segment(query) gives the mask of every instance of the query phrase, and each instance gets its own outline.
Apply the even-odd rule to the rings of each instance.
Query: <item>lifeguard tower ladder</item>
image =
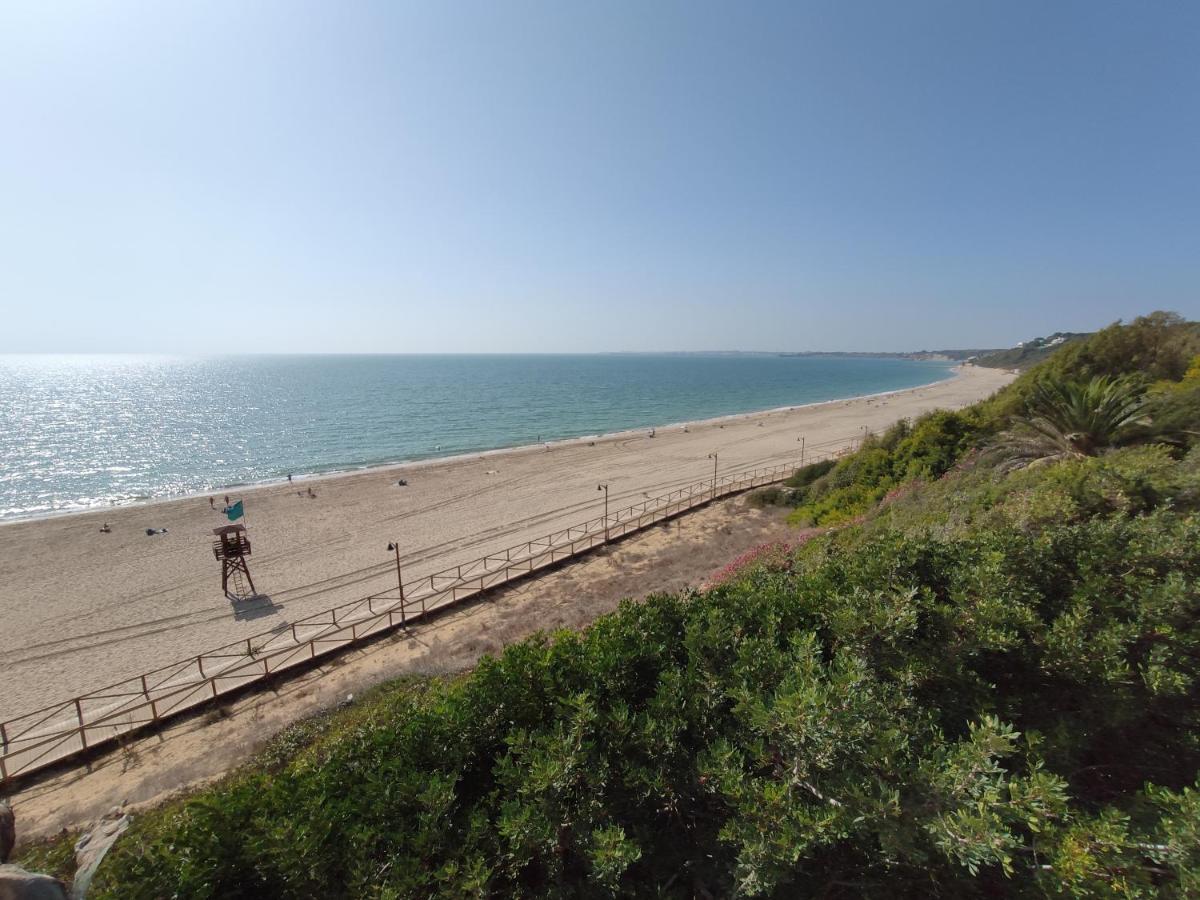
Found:
[[[213,532],[217,539],[213,544],[214,557],[222,562],[222,590],[230,600],[249,600],[257,596],[246,560],[251,553],[251,547],[244,524],[232,524],[215,529]],[[230,591],[231,580],[234,587]],[[245,590],[248,583],[249,591]]]

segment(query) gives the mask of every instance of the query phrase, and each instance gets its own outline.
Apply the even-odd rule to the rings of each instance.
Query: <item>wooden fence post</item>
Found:
[[[78,730],[81,742],[82,748],[86,750],[87,746],[86,732],[84,727],[84,723],[80,698],[74,698],[74,705],[76,710],[78,723],[79,723]]]
[[[147,681],[145,673],[141,677],[143,692],[149,704],[151,710],[152,720],[157,720],[158,716],[156,702],[149,694]]]

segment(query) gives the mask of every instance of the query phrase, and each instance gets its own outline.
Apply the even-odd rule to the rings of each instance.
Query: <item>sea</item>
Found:
[[[0,519],[38,517],[221,490],[237,486],[524,445],[813,403],[920,386],[948,378],[951,363],[890,358],[789,356],[762,354],[331,355],[187,357],[125,355],[0,355]]]

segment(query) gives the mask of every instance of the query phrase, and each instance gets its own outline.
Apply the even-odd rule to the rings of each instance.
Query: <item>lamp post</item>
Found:
[[[406,627],[405,599],[403,586],[398,543],[394,542],[389,542],[387,549],[394,552],[401,611],[401,623],[402,627]]]
[[[707,455],[711,460],[712,458],[714,466],[712,484],[712,499],[715,500],[716,496],[718,461],[718,452],[715,451]]]
[[[797,441],[801,443],[800,458],[800,468],[803,468],[805,464],[805,436],[800,436]]]
[[[609,531],[608,492],[609,484],[606,482],[598,485],[597,491],[604,491],[604,521],[605,543],[609,542]]]

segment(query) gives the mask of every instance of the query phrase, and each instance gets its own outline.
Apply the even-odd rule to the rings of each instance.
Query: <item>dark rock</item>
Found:
[[[64,884],[59,880],[50,876],[28,872],[19,866],[6,864],[0,866],[0,900],[67,900],[68,895]]]
[[[0,801],[0,864],[7,863],[15,841],[15,820],[13,812],[7,801]]]

